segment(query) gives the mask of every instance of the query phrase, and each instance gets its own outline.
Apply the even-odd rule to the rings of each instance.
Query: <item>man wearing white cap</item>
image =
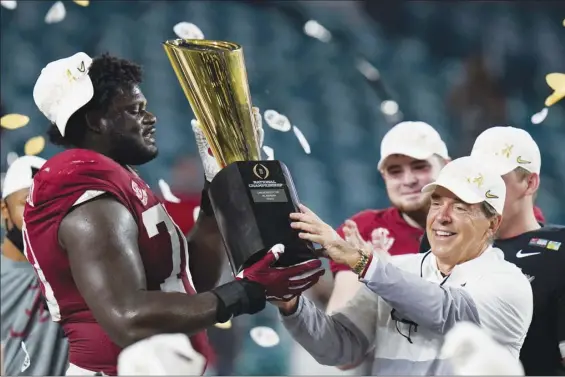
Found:
[[[276,245],[260,260],[240,273],[236,280],[210,290],[210,280],[221,272],[221,259],[213,258],[224,250],[205,187],[202,198],[201,213],[193,230],[187,239],[170,217],[159,199],[131,167],[149,162],[157,156],[155,116],[147,110],[147,101],[140,88],[142,77],[141,68],[133,62],[106,55],[92,59],[83,52],[72,56],[49,63],[42,71],[36,83],[33,94],[36,105],[53,124],[50,133],[51,141],[70,148],[50,159],[36,175],[25,209],[25,227],[26,257],[33,263],[43,288],[53,320],[61,323],[69,339],[69,375],[117,374],[117,358],[122,348],[156,334],[179,333],[190,336],[191,346],[209,361],[211,353],[204,329],[242,314],[253,314],[264,309],[268,297],[293,297],[313,285],[324,272],[319,270],[321,262],[316,259],[283,269],[272,267],[284,249],[284,245]],[[193,281],[190,269],[200,272]],[[307,274],[295,280],[290,279],[302,274]],[[195,287],[203,291],[197,294]]]
[[[564,359],[565,360],[565,227],[538,223],[533,214],[534,203],[540,183],[541,155],[537,144],[527,131],[515,127],[503,126],[488,129],[478,136],[473,147],[472,155],[480,158],[502,176],[507,188],[504,209],[504,219],[498,231],[495,246],[504,251],[505,259],[517,265],[531,282],[534,296],[534,316],[520,356],[526,375],[565,375]]]
[[[426,215],[429,207],[429,194],[421,192],[422,187],[436,179],[441,169],[449,159],[447,147],[439,134],[432,126],[424,122],[406,121],[396,125],[387,132],[382,140],[380,148],[380,158],[377,167],[384,181],[389,199],[393,206],[383,209],[368,209],[354,215],[346,222],[357,227],[362,238],[393,255],[412,253],[417,253],[424,232]],[[350,270],[349,266],[331,261],[330,265],[335,278],[334,288],[326,310],[330,312],[346,304],[362,285],[357,280],[357,276]],[[343,237],[344,224],[337,229],[338,234]]]
[[[504,180],[474,157],[463,157],[448,163],[441,171],[437,180],[423,188],[424,192],[431,193],[431,204],[426,223],[426,230],[432,250],[425,254],[392,256],[369,245],[360,249],[341,239],[331,227],[326,224],[307,208],[301,207],[302,213],[291,214],[292,227],[299,230],[300,237],[321,244],[331,259],[349,265],[364,285],[347,305],[331,315],[325,314],[304,297],[278,303],[284,324],[291,334],[318,362],[328,365],[340,365],[356,362],[372,349],[374,353],[373,375],[428,375],[449,374],[452,370],[449,360],[441,359],[440,352],[445,334],[458,322],[467,321],[477,324],[501,344],[514,358],[518,358],[532,315],[532,289],[527,279],[516,266],[504,260],[503,252],[491,245],[501,222],[506,190]]]
[[[9,166],[3,183],[1,207],[2,217],[5,223],[6,234],[2,244],[0,290],[1,288],[1,338],[4,350],[4,372],[8,375],[64,375],[67,364],[68,344],[59,325],[49,320],[49,313],[46,309],[42,293],[32,266],[25,257],[22,230],[24,207],[34,175],[46,161],[37,156],[25,156],[17,159]]]

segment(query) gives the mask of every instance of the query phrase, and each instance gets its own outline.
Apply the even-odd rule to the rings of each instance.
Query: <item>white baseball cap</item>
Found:
[[[422,192],[432,192],[438,186],[444,187],[450,191],[463,201],[469,204],[473,204],[486,202],[492,206],[498,214],[502,215],[506,193],[506,187],[504,181],[498,173],[483,163],[483,160],[470,156],[466,156],[454,160],[445,165],[440,172],[436,181],[427,185],[422,188]]]
[[[505,175],[518,167],[521,167],[532,173],[540,174],[541,166],[541,154],[538,146],[529,133],[525,130],[509,126],[498,126],[487,129],[478,136],[474,144],[471,155],[484,159],[495,170],[501,175]]]
[[[428,158],[436,154],[445,159],[449,158],[447,147],[438,132],[431,126],[425,122],[415,121],[405,121],[399,123],[393,127],[386,133],[381,142],[380,159],[377,167],[381,169],[384,162],[391,155],[398,154],[408,156],[416,159],[423,160]]]
[[[9,167],[5,176],[2,191],[2,199],[4,199],[11,194],[20,190],[31,187],[35,173],[40,169],[46,161],[45,159],[35,156],[22,156],[14,161]]]
[[[84,52],[79,52],[72,56],[54,61],[50,63],[43,69],[34,87],[33,96],[35,103],[41,112],[53,123],[55,123],[61,134],[64,136],[68,119],[78,110],[88,103],[94,95],[94,90],[92,82],[88,74],[90,67],[92,63],[92,59]]]
[[[203,374],[206,363],[205,358],[193,348],[188,337],[183,334],[159,334],[139,341],[129,346],[122,350],[118,357],[118,375],[128,376],[129,375],[166,375],[199,376]]]

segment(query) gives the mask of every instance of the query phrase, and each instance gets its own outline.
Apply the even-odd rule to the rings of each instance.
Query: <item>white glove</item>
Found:
[[[200,156],[202,161],[206,179],[210,183],[221,168],[212,153],[210,146],[199,123],[195,118],[191,122],[192,129],[195,135],[196,142]],[[258,154],[261,158],[261,149],[263,145],[264,137],[264,131],[262,125],[262,117],[259,108],[253,106],[252,110],[253,120],[253,124],[256,135],[256,138],[258,142],[257,149],[258,147]]]
[[[191,122],[192,129],[194,133],[200,157],[203,165],[206,181],[211,182],[215,176],[221,169],[221,168],[214,157],[210,148],[210,146],[197,120],[193,119]]]

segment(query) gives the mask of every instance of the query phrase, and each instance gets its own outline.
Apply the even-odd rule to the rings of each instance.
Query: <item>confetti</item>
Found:
[[[198,219],[200,212],[200,208],[201,210],[200,206],[196,206],[193,210],[193,219],[195,223]]]
[[[90,1],[88,0],[73,0],[74,2],[75,3],[80,6],[87,7],[89,5]]]
[[[276,346],[280,341],[278,334],[272,328],[263,326],[259,326],[251,329],[250,334],[251,338],[260,346],[266,348]]]
[[[66,14],[66,9],[62,1],[58,1],[50,8],[45,17],[45,22],[48,24],[56,23],[60,22],[65,18]]]
[[[262,148],[267,157],[267,160],[274,160],[274,149],[268,146],[264,145]]]
[[[7,163],[9,167],[18,157],[19,157],[17,153],[13,152],[9,152],[7,155]]]
[[[547,116],[548,112],[548,108],[546,107],[544,107],[541,111],[533,115],[532,114],[531,120],[532,124],[539,124],[543,122]]]
[[[562,23],[565,28],[565,18]]]
[[[266,110],[264,113],[264,119],[270,127],[276,130],[283,132],[289,132],[292,127],[290,122],[285,115],[281,114],[274,110]]]
[[[306,154],[310,154],[311,153],[311,149],[309,144],[305,137],[298,127],[294,126],[293,125],[293,130],[295,135],[298,139]]]
[[[27,155],[36,155],[40,153],[41,153],[45,146],[45,140],[43,136],[37,136],[32,138],[27,141],[24,147],[24,153]]]
[[[232,327],[232,323],[230,319],[229,321],[228,321],[224,323],[217,323],[216,322],[215,327],[222,329],[230,329]]]
[[[180,22],[174,26],[173,30],[178,37],[184,39],[204,39],[204,35],[200,28],[193,24],[188,22]]]
[[[555,91],[545,100],[545,106],[549,107],[553,105],[562,99],[565,95],[565,74],[561,73],[551,73],[546,76],[546,81],[550,88]]]
[[[310,20],[305,23],[303,30],[304,29],[305,34],[311,37],[319,40],[326,43],[331,41],[332,37],[331,33],[321,24],[314,20]]]
[[[26,126],[29,122],[30,118],[27,116],[19,114],[7,114],[0,119],[0,126],[7,129],[12,130],[20,128]]]
[[[0,0],[0,5],[7,9],[12,10],[16,9],[17,5],[17,1],[13,0],[2,0],[1,2]]]
[[[181,201],[180,199],[173,194],[167,182],[162,179],[161,178],[158,182],[159,186],[164,199],[169,202],[176,203],[180,203]]]

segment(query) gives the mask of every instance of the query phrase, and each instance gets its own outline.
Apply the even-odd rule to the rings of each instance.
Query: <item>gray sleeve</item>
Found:
[[[377,297],[363,286],[355,297],[350,301],[346,307],[331,315],[324,313],[305,297],[300,297],[297,310],[294,314],[287,316],[281,316],[283,324],[295,340],[321,364],[334,366],[352,363],[361,360],[372,345],[374,341],[377,312]]]
[[[480,320],[475,301],[469,292],[463,288],[446,286],[440,286],[439,284],[427,281],[415,274],[405,271],[390,263],[384,262],[374,257],[365,275],[361,281],[372,291],[378,295],[392,307],[396,309],[399,317],[410,320],[430,330],[445,334],[457,321],[468,321],[480,325]]]

